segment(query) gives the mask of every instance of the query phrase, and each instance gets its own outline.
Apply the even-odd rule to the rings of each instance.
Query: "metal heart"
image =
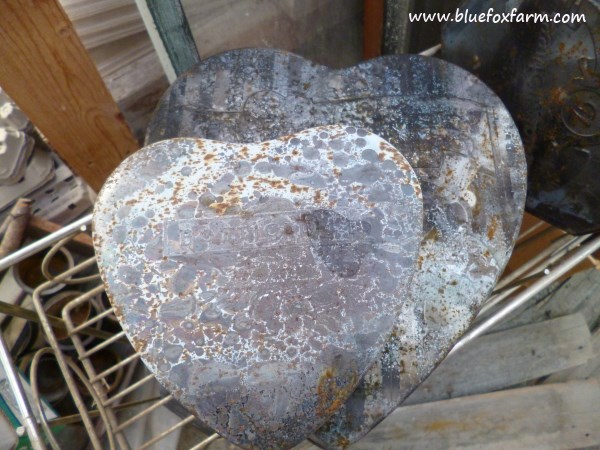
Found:
[[[233,443],[248,448],[290,448],[321,426],[348,397],[387,342],[411,281],[422,235],[422,199],[416,175],[398,151],[380,137],[357,127],[330,126],[311,129],[261,144],[234,144],[198,139],[173,139],[150,145],[125,160],[103,186],[94,210],[94,241],[102,277],[122,325],[144,361],[158,379],[187,408]]]
[[[195,136],[231,141],[255,142],[325,123],[346,123],[370,129],[400,149],[417,173],[423,190],[425,215],[424,234],[410,301],[405,302],[397,319],[396,331],[383,356],[332,421],[318,431],[312,439],[327,448],[342,448],[360,438],[385,417],[433,370],[469,325],[482,302],[487,298],[510,256],[522,218],[525,195],[526,165],[519,134],[510,116],[497,96],[474,76],[451,64],[432,58],[404,55],[381,57],[341,71],[314,64],[293,54],[267,49],[246,49],[226,53],[205,60],[177,80],[161,100],[148,130],[147,140],[151,142],[168,137]]]
[[[584,22],[553,23],[513,21],[505,24],[447,22],[443,29],[443,56],[450,61],[472,71],[490,86],[502,98],[515,119],[523,137],[529,168],[527,210],[556,226],[564,229],[572,234],[585,234],[600,231],[600,209],[597,202],[600,197],[600,59],[600,0],[521,0],[509,2],[505,0],[466,0],[460,6],[474,15],[491,10],[508,13],[515,9],[515,16],[535,13],[553,18],[558,14],[579,14],[584,16]]]

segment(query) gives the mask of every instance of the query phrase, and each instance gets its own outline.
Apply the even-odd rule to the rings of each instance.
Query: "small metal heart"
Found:
[[[126,159],[104,185],[94,209],[94,238],[100,270],[109,295],[124,329],[150,370],[181,403],[224,437],[245,448],[290,448],[323,424],[346,400],[385,345],[404,301],[415,267],[422,231],[422,201],[419,184],[409,164],[393,146],[374,134],[354,127],[331,126],[311,129],[261,144],[234,144],[198,139],[174,139],[152,144]]]
[[[462,69],[443,61],[411,55],[394,55],[371,60],[354,67],[336,70],[314,64],[296,55],[270,49],[243,49],[229,52],[206,59],[177,80],[161,100],[148,130],[147,140],[151,142],[169,137],[194,136],[237,142],[256,142],[326,123],[344,123],[367,128],[388,140],[402,152],[418,175],[424,198],[424,235],[410,297],[397,317],[397,327],[381,359],[331,421],[311,438],[323,447],[342,448],[359,439],[397,407],[439,363],[472,321],[479,307],[491,292],[511,253],[522,217],[526,190],[526,164],[518,131],[500,99],[479,80]]]

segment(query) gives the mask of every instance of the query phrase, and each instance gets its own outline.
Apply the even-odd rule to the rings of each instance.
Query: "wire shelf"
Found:
[[[82,423],[88,435],[91,447],[98,450],[105,448],[128,450],[134,448],[141,450],[148,448],[164,439],[172,433],[197,420],[193,415],[188,415],[135,447],[128,440],[126,430],[154,411],[172,401],[174,396],[168,395],[128,402],[127,399],[147,385],[156,381],[140,362],[140,356],[129,343],[116,321],[113,308],[101,301],[104,289],[98,273],[95,258],[91,257],[82,261],[73,267],[59,274],[51,274],[48,269],[49,261],[80,232],[85,231],[91,221],[91,215],[86,217],[28,246],[0,261],[0,271],[7,269],[25,259],[50,247],[43,260],[41,270],[48,280],[36,288],[32,295],[35,311],[49,347],[37,350],[30,364],[31,384],[34,401],[31,405],[25,394],[20,378],[5,342],[1,337],[1,361],[15,395],[26,433],[34,449],[61,449],[51,430],[57,425]],[[77,414],[48,421],[38,387],[40,375],[38,371],[41,359],[46,355],[51,355],[55,357],[71,397],[75,404]],[[62,310],[62,318],[49,317],[41,293],[61,284],[71,286],[78,285],[91,286],[84,293],[69,300]],[[124,356],[108,367],[98,370],[93,358],[106,349],[119,344]],[[108,318],[112,319],[118,329],[113,332],[100,331],[97,325]],[[220,436],[211,434],[191,447],[195,450],[203,449]],[[63,341],[68,337],[72,342],[76,356],[69,356],[65,351]],[[78,318],[79,311],[93,307],[97,311],[86,320]],[[120,389],[115,389],[114,379],[117,373],[122,380]],[[136,407],[135,414],[124,414]],[[94,338],[93,346],[89,344],[90,337]]]
[[[0,359],[15,395],[26,433],[34,449],[60,448],[52,430],[57,425],[81,423],[87,432],[91,449],[147,449],[183,427],[196,421],[194,415],[189,415],[160,431],[146,441],[134,446],[127,437],[127,430],[159,408],[163,407],[173,400],[173,396],[167,394],[131,401],[132,394],[143,391],[144,386],[157,382],[140,361],[140,356],[127,341],[125,334],[114,318],[114,309],[102,300],[104,288],[98,274],[95,257],[87,258],[60,274],[49,274],[48,266],[50,259],[91,223],[90,215],[24,248],[0,261],[0,272],[28,257],[49,248],[41,268],[48,280],[33,291],[33,305],[49,346],[36,351],[31,364],[31,385],[34,401],[29,402],[4,340],[0,338]],[[600,249],[600,235],[572,236],[564,234],[553,241],[550,246],[529,261],[500,280],[495,291],[481,310],[475,325],[463,337],[455,347],[454,351],[508,317],[553,283]],[[46,418],[38,386],[40,361],[47,354],[55,357],[76,407],[76,414],[51,420]],[[61,319],[48,316],[41,293],[61,284],[71,286],[89,286],[86,290],[69,301],[63,309]],[[94,362],[95,355],[114,345],[121,346],[123,356],[110,366],[99,369]],[[524,233],[517,242],[517,247],[544,236],[546,228],[538,227]],[[195,450],[203,449],[220,437],[216,434],[208,434],[191,447]],[[111,332],[101,331],[97,324],[109,319],[115,323],[115,330]],[[88,306],[97,311],[83,322],[77,313]],[[70,337],[76,356],[69,356],[64,347],[64,337]],[[123,378],[120,387],[116,389],[114,380],[117,374]]]

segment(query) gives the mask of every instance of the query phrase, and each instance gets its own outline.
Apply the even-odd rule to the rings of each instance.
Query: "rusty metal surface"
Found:
[[[387,342],[401,307],[411,303],[408,293],[421,241],[423,215],[421,190],[414,172],[401,154],[385,140],[361,128],[341,125],[315,128],[260,144],[234,144],[193,138],[168,140],[145,147],[122,163],[101,190],[94,212],[94,239],[100,270],[115,310],[128,335],[148,367],[185,407],[222,435],[244,448],[290,448],[322,425],[348,397]]]
[[[207,59],[175,82],[160,102],[147,134],[148,142],[179,136],[195,136],[231,141],[255,142],[325,123],[344,123],[367,128],[386,139],[400,150],[416,171],[423,191],[425,219],[417,273],[411,288],[411,301],[404,303],[396,321],[396,328],[383,356],[332,420],[311,438],[323,447],[342,448],[361,437],[393,410],[435,367],[468,326],[481,303],[489,294],[510,255],[522,216],[525,198],[526,167],[521,142],[515,125],[499,99],[481,82],[460,68],[440,60],[406,55],[387,56],[338,71],[314,64],[293,54],[267,49],[247,49],[227,53]]]
[[[600,179],[597,175],[600,170],[600,45],[600,1],[596,0],[467,0],[460,7],[475,13],[493,8],[498,12],[508,12],[517,7],[517,13],[546,13],[552,18],[556,14],[585,14],[585,23],[556,24],[552,23],[447,23],[443,32],[443,57],[473,72],[494,89],[503,100],[514,117],[521,132],[527,156],[529,171],[527,209],[534,214],[572,234],[583,234],[600,231]]]

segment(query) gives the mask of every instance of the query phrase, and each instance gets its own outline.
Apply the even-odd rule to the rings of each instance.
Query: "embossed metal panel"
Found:
[[[332,70],[291,54],[271,49],[244,49],[225,53],[205,60],[174,82],[159,104],[147,133],[148,142],[179,136],[195,136],[232,141],[255,142],[325,123],[343,123],[367,128],[386,139],[400,150],[415,170],[422,186],[425,212],[424,233],[418,260],[418,269],[411,287],[411,301],[404,303],[396,320],[396,328],[383,356],[332,420],[311,438],[326,448],[343,448],[364,435],[388,414],[430,373],[469,325],[482,301],[488,296],[510,255],[523,213],[526,173],[525,160],[518,132],[509,114],[494,93],[468,72],[444,61],[416,56],[400,55],[381,57],[344,70]]]
[[[529,166],[527,209],[543,219],[574,234],[582,234],[600,231],[600,156],[600,25],[600,2],[596,0],[521,0],[514,2],[495,0],[468,0],[460,7],[475,13],[494,7],[496,12],[509,12],[518,6],[513,23],[496,24],[486,23],[446,23],[443,34],[443,57],[472,71],[495,90],[504,101],[515,118],[522,135]],[[518,14],[535,14],[547,14],[550,21],[558,14],[580,14],[585,16],[585,22],[561,23],[517,22]]]
[[[330,126],[311,129],[261,144],[233,144],[192,138],[167,140],[145,147],[122,163],[101,190],[94,212],[94,240],[103,281],[123,327],[148,367],[185,407],[222,435],[245,448],[290,448],[322,425],[347,398],[384,347],[402,306],[411,303],[408,293],[422,235],[422,197],[417,177],[399,151],[376,135],[354,126]]]

